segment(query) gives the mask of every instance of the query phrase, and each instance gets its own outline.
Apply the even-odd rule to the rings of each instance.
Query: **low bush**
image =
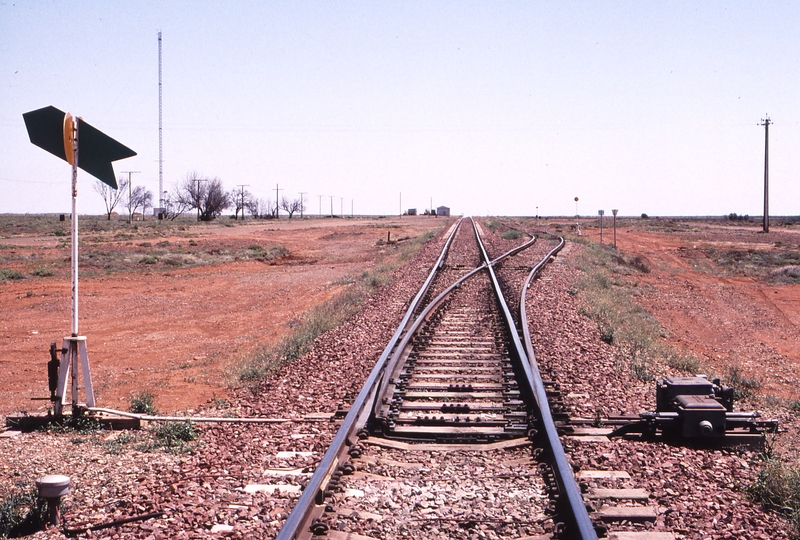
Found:
[[[47,277],[55,275],[55,271],[49,268],[43,267],[35,270],[30,273],[33,275],[39,277]]]
[[[27,488],[23,485],[9,492],[4,500],[0,501],[0,538],[27,536],[42,529],[46,520],[47,510],[47,503],[39,497],[35,489]]]
[[[795,529],[795,535],[800,535],[800,468],[784,464],[777,460],[770,459],[765,464],[755,482],[750,486],[748,491],[753,499],[769,509],[781,512],[787,516]]]
[[[167,422],[158,426],[152,431],[155,438],[155,447],[164,449],[173,453],[181,453],[185,452],[191,448],[187,443],[191,442],[197,439],[198,435],[190,421],[182,422]]]
[[[21,280],[25,278],[23,274],[17,270],[9,269],[0,269],[0,282],[3,282],[7,280]]]
[[[749,379],[744,376],[738,365],[734,365],[728,368],[727,378],[725,382],[734,389],[734,398],[737,400],[744,400],[752,397],[761,386],[760,381],[753,379]]]
[[[500,234],[500,237],[507,240],[515,240],[527,236],[522,232],[515,229],[509,229]]]
[[[653,363],[660,362],[688,374],[695,374],[702,371],[699,360],[682,353],[663,341],[665,331],[651,314],[634,301],[634,297],[641,294],[638,287],[627,277],[632,275],[631,269],[643,273],[650,272],[644,259],[615,252],[583,239],[575,239],[584,245],[582,252],[572,260],[574,264],[583,274],[569,292],[577,296],[580,303],[580,313],[595,321],[602,341],[617,348],[628,363],[619,367],[623,370],[627,369],[633,377],[646,381],[654,380]]]
[[[154,393],[143,391],[130,397],[130,411],[134,413],[141,414],[153,415],[157,414],[157,410],[154,404]]]

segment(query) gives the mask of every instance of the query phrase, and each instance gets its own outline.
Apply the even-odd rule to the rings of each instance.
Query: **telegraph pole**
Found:
[[[119,171],[122,173],[128,173],[129,197],[129,224],[133,223],[132,222],[132,190],[131,175],[135,173],[140,173],[140,171]]]
[[[322,199],[323,195],[319,195],[319,216],[321,219],[322,215],[321,209]]]
[[[308,193],[306,192],[300,192],[300,215],[301,221],[303,218],[303,195]]]
[[[244,187],[249,187],[249,185],[238,185],[236,186],[241,188],[241,204],[242,216],[242,220],[244,220],[245,216],[244,195]]]
[[[769,199],[768,180],[769,176],[768,159],[769,155],[768,148],[768,129],[770,124],[772,123],[768,115],[767,118],[762,120],[760,125],[765,126],[765,154],[764,177],[764,200],[763,223],[763,233],[769,233]]]
[[[333,197],[334,196],[330,195],[330,203],[331,207],[330,214],[332,218],[333,216]]]
[[[340,197],[340,216],[344,217],[343,216],[343,197]]]
[[[279,217],[279,190],[277,182],[276,185],[276,207],[275,218],[278,219]]]

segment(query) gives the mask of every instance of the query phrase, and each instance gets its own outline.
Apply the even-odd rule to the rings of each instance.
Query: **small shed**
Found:
[[[436,215],[439,216],[450,216],[450,208],[445,206],[440,206],[436,208]]]
[[[417,209],[415,208],[411,208],[407,210],[407,215],[412,216],[418,215],[417,214]]]

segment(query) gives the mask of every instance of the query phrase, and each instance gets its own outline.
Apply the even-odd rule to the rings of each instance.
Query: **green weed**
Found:
[[[509,240],[515,240],[527,236],[522,232],[515,229],[509,229],[500,234],[501,238]]]
[[[768,508],[782,513],[788,517],[794,528],[796,535],[800,535],[800,468],[784,464],[777,460],[770,459],[765,464],[755,482],[747,489],[753,499]]]
[[[738,365],[731,365],[728,370],[726,381],[734,390],[734,398],[737,400],[742,400],[752,398],[761,385],[759,380],[753,379],[749,379],[744,376]]]
[[[10,269],[0,269],[0,282],[3,282],[7,280],[20,280],[25,279],[25,276],[20,272],[16,270]]]
[[[593,320],[598,328],[600,339],[606,343],[615,346],[626,360],[631,375],[644,381],[654,380],[653,365],[659,361],[683,372],[696,373],[701,371],[699,362],[692,357],[681,353],[662,339],[666,332],[649,312],[635,302],[634,298],[642,294],[636,284],[626,277],[633,274],[650,272],[646,262],[638,257],[631,257],[605,246],[600,246],[580,237],[576,239],[586,247],[573,259],[572,264],[582,271],[582,275],[569,292],[579,298],[581,314]]]
[[[28,488],[23,484],[5,495],[5,499],[0,502],[0,538],[27,536],[41,530],[46,521],[47,509],[47,503],[39,497],[35,489]]]
[[[154,394],[150,392],[144,391],[130,397],[130,411],[137,414],[156,415],[158,411],[154,405]]]
[[[39,277],[47,277],[55,275],[55,271],[49,268],[43,267],[41,268],[36,269],[30,273],[33,275]]]

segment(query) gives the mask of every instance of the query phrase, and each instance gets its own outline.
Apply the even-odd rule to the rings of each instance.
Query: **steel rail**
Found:
[[[544,385],[540,375],[531,339],[527,316],[526,297],[531,281],[539,274],[541,270],[565,245],[564,237],[556,237],[560,240],[558,245],[533,267],[522,287],[520,299],[520,318],[527,357],[525,372],[529,379],[540,413],[540,424],[544,430],[546,439],[555,465],[553,469],[560,494],[564,494],[572,522],[567,524],[569,537],[584,540],[596,540],[598,536],[587,510],[583,498],[575,481],[573,471],[564,451],[550,410]],[[543,231],[538,231],[551,236],[557,236]]]
[[[364,386],[357,396],[338,431],[290,514],[277,536],[275,540],[290,540],[295,538],[303,526],[308,524],[318,494],[330,476],[346,446],[350,446],[354,443],[350,438],[357,429],[357,422],[375,389],[378,380],[385,367],[389,355],[395,346],[443,263],[453,239],[463,219],[457,221],[437,260],[424,284],[412,301],[395,333],[371,372]]]
[[[421,325],[428,320],[442,302],[465,281],[486,268],[490,265],[496,264],[509,257],[535,244],[536,238],[532,236],[532,239],[503,254],[490,262],[477,267],[460,278],[448,287],[427,305],[410,327],[405,336],[396,349],[384,373],[384,377],[379,390],[376,394],[373,406],[373,415],[378,416],[382,398],[386,396],[388,387],[403,366],[402,357],[411,340]],[[488,261],[488,257],[480,242],[479,235],[473,220],[471,219],[479,246],[482,250],[484,257],[484,261]]]

